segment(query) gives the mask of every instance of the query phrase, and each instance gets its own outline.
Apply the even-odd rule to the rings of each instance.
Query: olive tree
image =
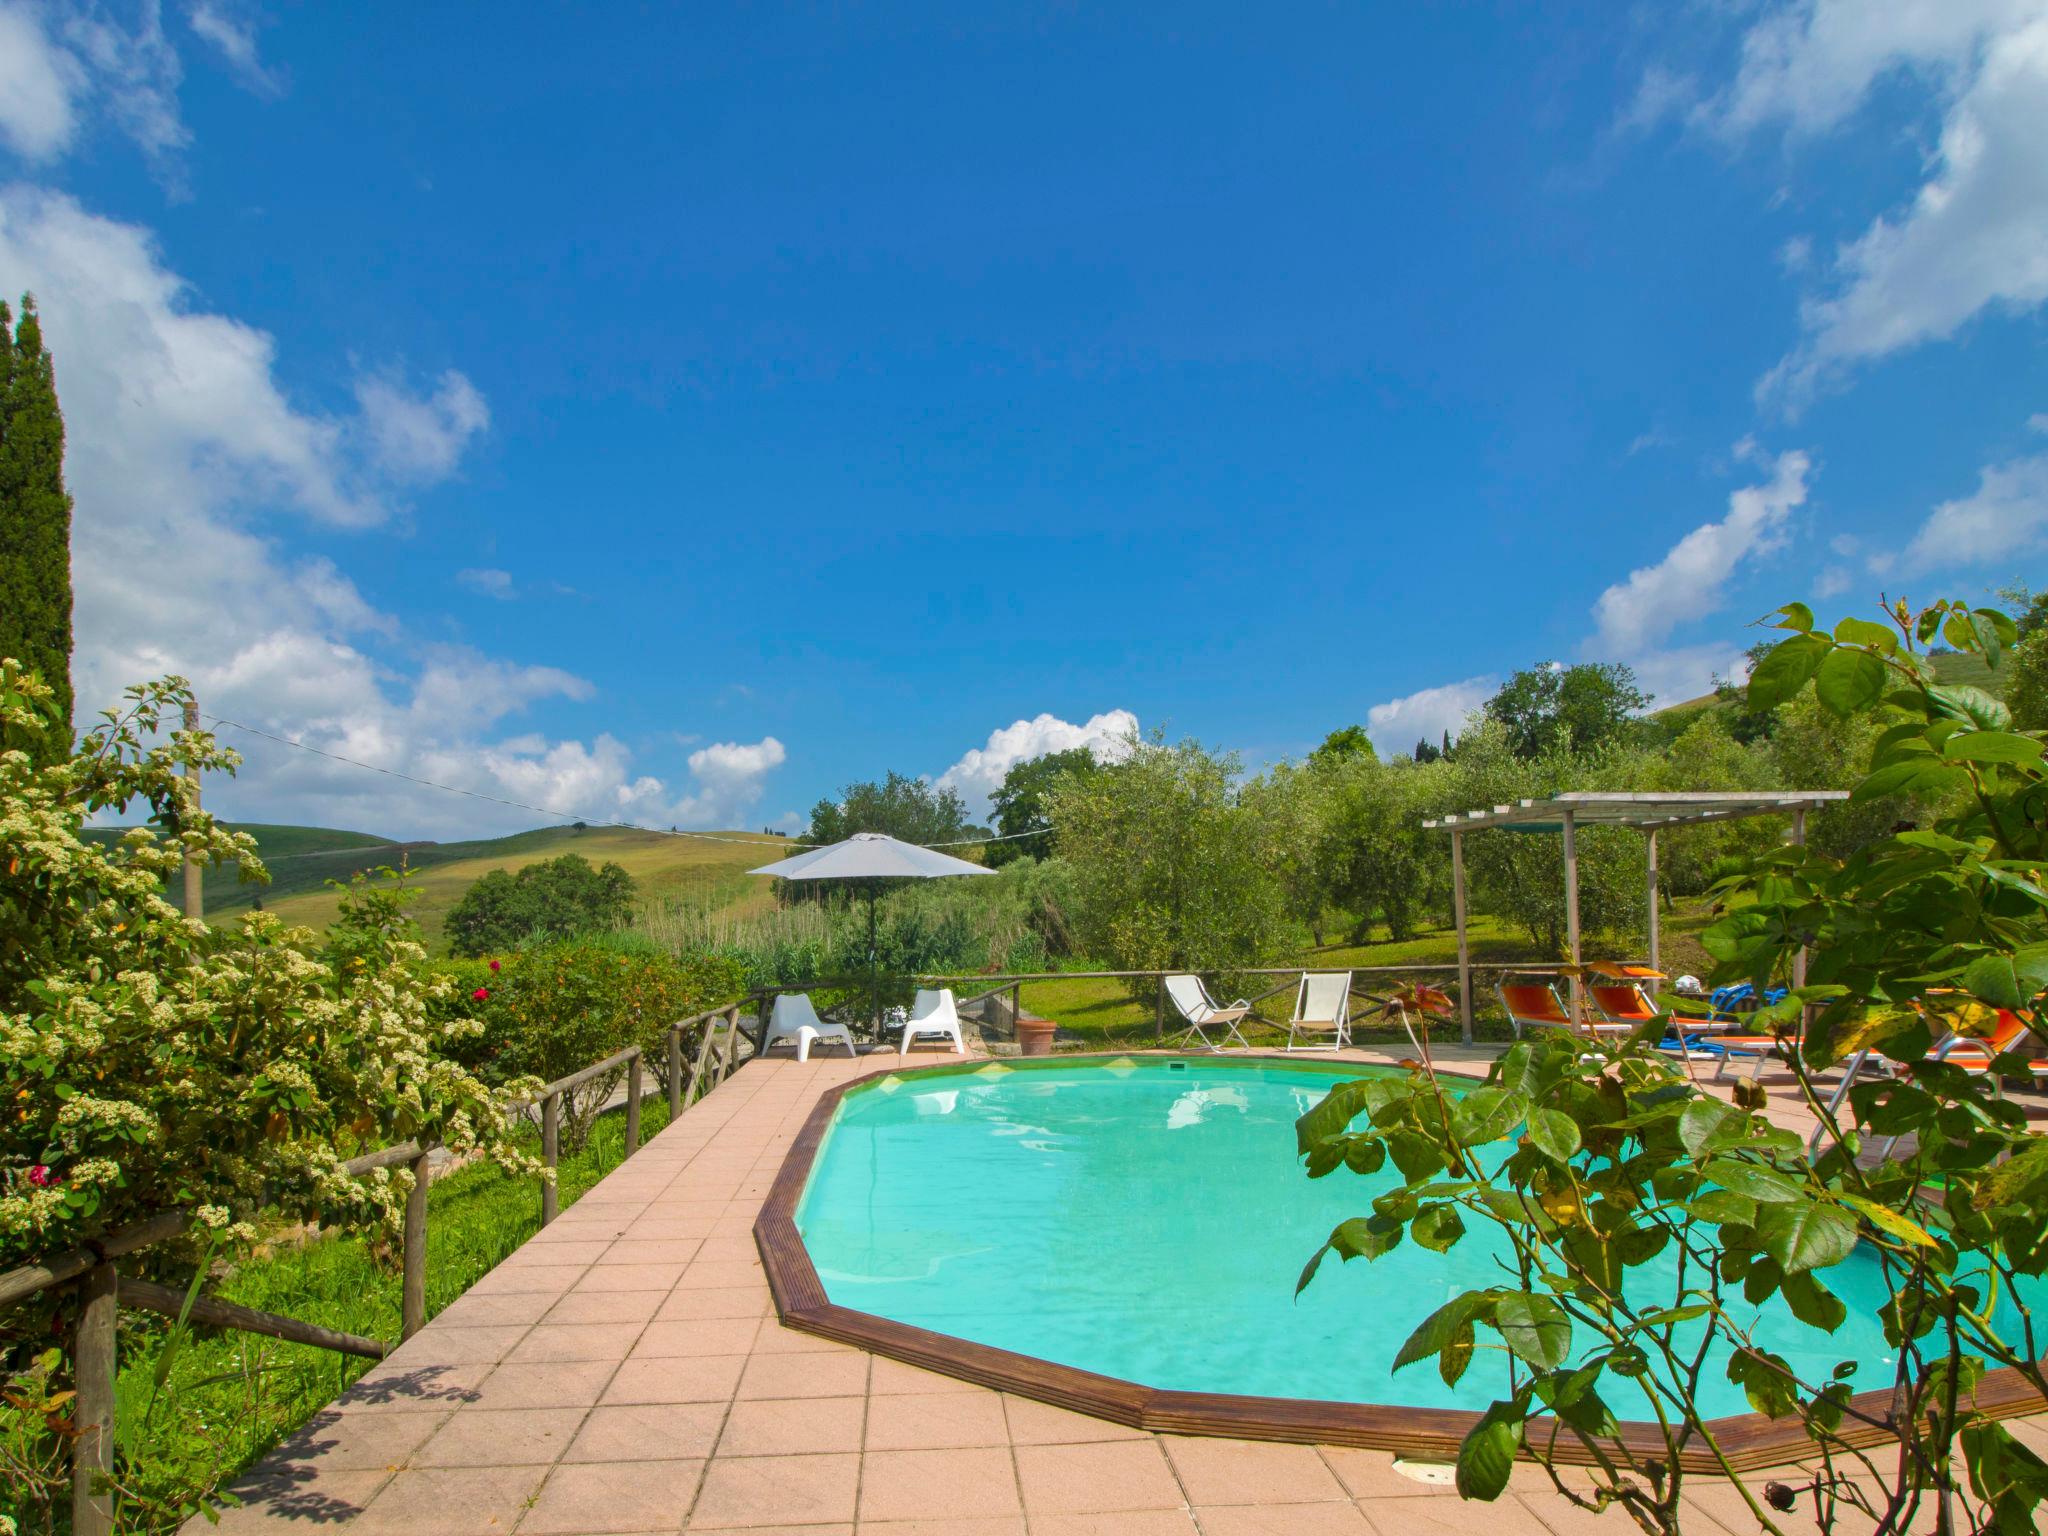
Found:
[[[1081,948],[1119,968],[1221,972],[1271,963],[1283,953],[1288,930],[1281,867],[1285,847],[1273,800],[1241,792],[1239,762],[1233,755],[1212,753],[1193,740],[1172,744],[1156,739],[1130,741],[1128,756],[1084,778],[1065,778],[1050,791],[1049,817],[1059,829],[1060,855],[1071,871],[1074,922]]]

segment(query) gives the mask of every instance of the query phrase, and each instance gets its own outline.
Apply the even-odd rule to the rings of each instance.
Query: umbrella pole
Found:
[[[881,1021],[878,984],[876,928],[876,889],[870,882],[869,891],[868,912],[871,1012],[875,1040],[881,1039]]]

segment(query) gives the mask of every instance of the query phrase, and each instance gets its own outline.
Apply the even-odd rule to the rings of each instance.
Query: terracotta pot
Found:
[[[1053,1038],[1056,1026],[1053,1021],[1020,1015],[1015,1022],[1016,1037],[1020,1056],[1031,1057],[1051,1055]]]

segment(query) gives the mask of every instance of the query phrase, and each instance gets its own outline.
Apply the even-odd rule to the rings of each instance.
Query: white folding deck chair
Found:
[[[907,1054],[913,1037],[950,1037],[955,1053],[966,1054],[961,1025],[953,992],[949,989],[918,989],[908,1018],[904,1025],[898,1055]]]
[[[845,1024],[821,1020],[808,996],[801,993],[783,993],[774,998],[767,1030],[761,1047],[763,1055],[780,1040],[795,1041],[797,1061],[806,1061],[812,1044],[822,1039],[844,1044],[850,1056],[858,1054],[852,1035]]]
[[[1209,1037],[1207,1029],[1219,1029],[1226,1041],[1234,1039],[1239,1047],[1249,1050],[1250,1045],[1237,1026],[1251,1011],[1250,1003],[1241,998],[1227,1008],[1216,1004],[1199,977],[1191,974],[1166,976],[1164,988],[1189,1027],[1176,1044],[1184,1047],[1194,1040],[1199,1040],[1203,1048],[1217,1053],[1226,1048]]]
[[[1290,1023],[1287,1050],[1339,1050],[1349,1044],[1348,1005],[1352,972],[1339,973],[1304,973],[1298,987],[1296,1003]],[[1326,1044],[1296,1045],[1296,1035],[1304,1031],[1329,1033],[1332,1039]]]

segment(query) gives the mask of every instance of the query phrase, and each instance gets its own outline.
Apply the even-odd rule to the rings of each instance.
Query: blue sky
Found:
[[[977,799],[1012,759],[1140,724],[1276,760],[1355,720],[1395,750],[1456,723],[1505,671],[1549,658],[1627,661],[1666,702],[1698,693],[1751,639],[1746,622],[1791,596],[1835,607],[2041,581],[2048,533],[2048,0],[1271,9],[975,7],[690,9],[0,3],[0,285],[44,303],[72,440],[81,692],[94,702],[166,669],[191,675],[209,711],[381,766],[583,816],[691,826],[787,825],[824,793],[889,769],[941,778]],[[212,802],[237,814],[433,837],[530,825],[536,816],[438,794],[225,730],[249,762]]]

